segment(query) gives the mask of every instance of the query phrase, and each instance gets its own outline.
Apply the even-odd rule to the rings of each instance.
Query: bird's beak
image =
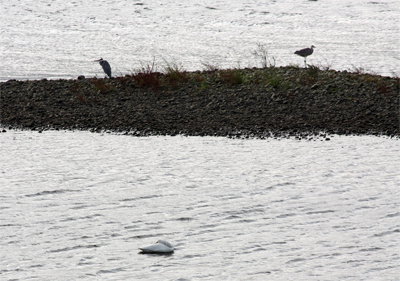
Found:
[[[94,60],[94,62],[99,62],[100,60],[101,59],[97,60]]]

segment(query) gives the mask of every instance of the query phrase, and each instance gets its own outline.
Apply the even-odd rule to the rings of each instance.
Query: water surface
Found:
[[[293,139],[243,140],[209,137],[137,137],[81,132],[46,132],[9,131],[0,135],[0,201],[0,276],[2,280],[292,280],[396,280],[400,268],[398,243],[400,231],[399,210],[399,149],[398,140],[379,137],[352,137],[332,136],[330,141],[298,141]],[[176,248],[175,254],[167,256],[140,255],[138,247],[152,243],[161,238],[171,242]]]
[[[282,1],[260,0],[222,0],[190,1],[176,0],[170,1],[158,0],[137,2],[128,0],[77,0],[73,1],[53,0],[10,0],[1,2],[0,43],[2,67],[0,71],[0,82],[11,79],[76,78],[80,75],[104,77],[101,67],[92,61],[101,57],[110,62],[114,75],[125,75],[155,60],[161,72],[166,62],[176,64],[187,70],[205,69],[204,64],[224,68],[260,66],[260,60],[252,55],[259,43],[264,45],[268,51],[270,59],[274,58],[277,66],[293,64],[303,66],[303,59],[293,53],[297,50],[313,45],[317,47],[313,55],[309,57],[308,63],[340,70],[359,70],[373,72],[387,76],[400,75],[400,58],[398,44],[400,6],[396,0],[380,1],[351,0],[345,1],[310,1],[286,0]]]

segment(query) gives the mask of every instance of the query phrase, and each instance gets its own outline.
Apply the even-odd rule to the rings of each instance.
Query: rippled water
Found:
[[[399,263],[400,204],[399,188],[400,152],[398,140],[376,137],[331,137],[330,141],[297,141],[292,139],[236,140],[221,138],[152,137],[144,138],[83,132],[32,132],[11,131],[0,134],[0,280],[380,280],[398,280]],[[111,63],[114,75],[123,75],[154,59],[160,67],[166,61],[180,64],[187,70],[203,69],[205,64],[223,67],[243,67],[259,65],[260,61],[252,54],[258,43],[265,44],[277,65],[302,64],[302,58],[295,56],[293,51],[313,44],[318,47],[307,62],[342,70],[357,67],[385,75],[400,75],[398,41],[400,8],[397,1],[297,1],[293,0],[217,1],[112,1],[11,0],[1,2],[0,41],[1,60],[0,81],[12,79],[75,78],[79,75],[103,77],[101,67],[92,60],[102,57]],[[154,242],[163,237],[176,247],[175,253],[168,256],[140,255],[138,247]]]
[[[293,54],[296,50],[313,45],[317,47],[308,62],[316,65],[329,66],[338,70],[359,68],[388,76],[400,75],[399,33],[400,21],[400,8],[398,0],[376,1],[354,0],[341,1],[255,0],[205,0],[200,1],[172,0],[133,1],[127,0],[77,0],[73,1],[53,0],[10,0],[1,2],[0,41],[1,60],[0,81],[11,79],[75,78],[79,75],[104,77],[101,67],[92,61],[102,57],[110,62],[114,75],[125,75],[155,59],[159,66],[165,65],[164,60],[177,64],[188,70],[204,69],[204,63],[222,67],[237,67],[260,66],[260,61],[252,55],[259,42],[268,48],[270,58],[274,57],[277,65],[303,64],[302,58]]]
[[[94,134],[87,132],[42,132],[9,131],[0,135],[0,201],[0,280],[368,280],[397,280],[400,267],[399,256],[400,213],[399,209],[400,155],[398,140],[376,137],[348,137],[332,136],[330,141],[297,141],[293,139],[243,140],[209,137],[158,137],[138,138],[120,135]],[[163,237],[176,247],[175,253],[167,256],[141,255],[137,248],[154,242]]]

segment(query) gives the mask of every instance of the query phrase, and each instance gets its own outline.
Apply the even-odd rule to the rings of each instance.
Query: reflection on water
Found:
[[[10,131],[0,134],[0,152],[2,159],[0,166],[0,248],[0,274],[4,280],[14,279],[23,280],[177,280],[262,280],[267,276],[274,280],[394,280],[399,270],[399,190],[397,185],[400,181],[398,140],[375,137],[330,137],[331,141],[298,141],[291,139],[245,140],[205,137],[159,137],[137,138],[128,136],[92,134],[87,132],[31,132]],[[139,255],[139,247],[164,238],[175,246],[175,252],[169,256]]]

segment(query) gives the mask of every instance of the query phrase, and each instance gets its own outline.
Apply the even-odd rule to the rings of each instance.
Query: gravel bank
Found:
[[[156,73],[148,70],[128,76],[111,79],[102,79],[94,78],[75,80],[8,81],[0,84],[0,123],[3,128],[14,128],[35,130],[58,129],[104,131],[121,132],[140,136],[149,135],[175,135],[247,137],[268,137],[288,134],[303,137],[318,135],[322,132],[330,134],[367,134],[393,136],[399,136],[399,78],[392,78],[360,73],[341,72],[310,67],[306,69],[295,67],[282,67],[261,69],[237,69],[210,71],[184,72],[172,68],[166,74]]]

